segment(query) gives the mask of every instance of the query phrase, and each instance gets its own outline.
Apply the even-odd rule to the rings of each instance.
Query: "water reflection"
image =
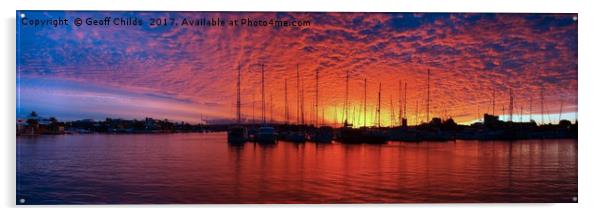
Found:
[[[279,142],[273,145],[263,145],[252,143],[237,145],[226,145],[226,134],[121,135],[79,135],[18,138],[17,196],[27,198],[29,204],[40,203],[338,203],[439,202],[571,202],[577,194],[577,140],[533,140],[509,142],[495,141],[473,141],[404,143],[392,142],[385,145],[345,145],[337,143],[325,144]]]

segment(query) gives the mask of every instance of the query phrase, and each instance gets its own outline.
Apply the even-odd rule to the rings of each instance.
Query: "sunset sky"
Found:
[[[314,121],[315,73],[319,69],[319,112],[329,124],[341,121],[345,99],[345,75],[350,74],[350,114],[355,113],[355,124],[363,124],[364,77],[368,81],[367,106],[368,125],[374,125],[379,83],[382,83],[381,125],[391,124],[391,110],[399,118],[399,82],[407,83],[407,117],[410,124],[426,120],[427,69],[430,69],[430,117],[448,116],[460,123],[472,123],[484,113],[492,113],[492,93],[496,91],[495,113],[508,115],[511,88],[514,94],[514,121],[519,121],[522,106],[522,121],[528,121],[532,98],[532,119],[541,122],[541,91],[543,87],[545,122],[557,122],[562,104],[562,119],[575,120],[577,113],[577,14],[459,14],[437,13],[418,14],[408,13],[237,13],[157,12],[21,12],[29,19],[92,17],[141,17],[146,23],[141,26],[78,26],[40,27],[22,26],[17,17],[17,118],[24,118],[33,110],[46,117],[54,116],[61,120],[119,118],[131,119],[149,117],[198,123],[202,120],[234,119],[236,111],[236,76],[239,62],[241,66],[243,118],[252,119],[253,98],[255,98],[255,119],[261,119],[261,64],[265,65],[267,119],[272,115],[277,122],[284,120],[284,80],[288,82],[288,103],[291,122],[297,118],[296,65],[299,64],[305,99],[305,117],[307,122]],[[150,17],[181,18],[216,18],[229,19],[252,18],[311,21],[311,27],[190,27],[174,26],[148,27]]]

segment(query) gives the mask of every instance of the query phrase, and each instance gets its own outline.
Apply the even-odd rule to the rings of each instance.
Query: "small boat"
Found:
[[[313,132],[311,139],[313,142],[320,143],[331,143],[333,139],[334,135],[334,131],[332,127],[326,126],[322,126]]]
[[[251,142],[257,142],[257,139],[256,139],[258,131],[257,128],[253,127],[252,127],[248,129],[247,134],[247,140]]]
[[[240,126],[241,120],[241,107],[240,86],[240,65],[239,63],[238,72],[237,93],[237,124],[239,125],[231,127],[228,131],[228,143],[233,144],[242,144],[246,142],[248,138],[247,131],[245,127]]]
[[[306,133],[302,131],[289,131],[284,137],[285,140],[296,143],[302,143],[306,141],[307,140]]]
[[[246,142],[247,140],[247,133],[246,128],[239,126],[235,126],[231,128],[230,128],[227,135],[228,135],[227,140],[228,138],[228,143],[233,144],[242,144]]]
[[[339,134],[338,132],[337,140],[343,143],[353,144],[356,143],[362,143],[363,141],[363,135],[361,130],[356,128],[350,127],[352,126],[345,123],[345,127],[340,128]]]
[[[260,127],[255,138],[257,143],[258,142],[264,144],[272,144],[276,143],[277,137],[277,135],[275,129],[272,127],[266,126],[262,126],[264,127]]]
[[[395,141],[414,142],[418,142],[419,140],[418,136],[418,132],[415,128],[411,128],[397,127],[398,128],[393,128],[388,131],[389,137],[390,140]]]
[[[388,140],[387,134],[383,131],[379,129],[373,128],[375,129],[370,129],[362,128],[362,135],[363,141],[364,143],[375,144],[383,144],[387,142]]]

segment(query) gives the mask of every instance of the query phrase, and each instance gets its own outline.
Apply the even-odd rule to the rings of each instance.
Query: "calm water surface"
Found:
[[[436,142],[407,143],[391,142],[385,145],[370,145],[316,144],[312,143],[298,144],[283,142],[272,145],[247,144],[239,146],[227,145],[225,133],[191,134],[130,135],[77,135],[17,137],[17,200],[23,199],[26,204],[70,204],[111,203],[115,204],[204,203],[380,203],[449,202],[574,202],[577,196],[577,140],[476,141]]]

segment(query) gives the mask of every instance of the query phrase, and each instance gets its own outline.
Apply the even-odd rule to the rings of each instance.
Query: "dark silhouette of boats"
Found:
[[[232,127],[228,130],[227,137],[228,143],[233,144],[244,144],[247,140],[248,139],[246,127],[240,126],[241,122],[241,107],[240,86],[241,77],[240,68],[240,64],[238,65],[237,84],[237,125]]]
[[[275,144],[277,139],[277,134],[275,128],[271,126],[267,125],[265,115],[265,97],[264,70],[264,66],[265,65],[261,64],[261,81],[262,103],[262,114],[263,124],[258,130],[255,136],[255,141],[261,144]]]
[[[416,142],[420,141],[419,137],[418,132],[415,127],[409,128],[411,127],[394,127],[396,128],[392,128],[388,131],[389,139],[393,141],[415,142]]]
[[[286,125],[280,134],[280,138],[287,141],[295,143],[304,143],[308,140],[308,136],[306,132],[306,128],[301,117],[303,114],[303,100],[301,84],[301,79],[299,71],[299,66],[297,63],[296,68],[296,75],[297,73],[296,82],[296,87],[297,87],[296,91],[297,95],[296,100],[296,114],[297,119],[296,121],[296,125]],[[288,107],[288,100],[285,100],[286,107]],[[287,112],[289,110],[284,110]]]
[[[332,127],[328,126],[320,126],[319,115],[319,70],[316,70],[315,79],[315,116],[314,121],[315,119],[315,124],[317,128],[313,128],[312,133],[311,131],[310,137],[313,142],[320,143],[331,143],[334,137],[334,131]]]
[[[345,94],[344,113],[345,119],[343,125],[339,130],[336,137],[337,141],[348,144],[357,144],[363,142],[363,134],[361,130],[357,128],[353,128],[353,125],[349,123],[348,119],[349,115],[349,109],[348,111],[349,103],[349,73],[347,70],[346,77],[346,87]],[[364,92],[364,100],[365,102],[366,93],[365,87]],[[365,108],[364,111],[365,114]],[[366,79],[365,82],[366,84]]]
[[[336,140],[342,143],[351,144],[356,144],[363,143],[363,135],[362,131],[358,128],[353,128],[352,125],[345,121],[343,127],[340,128],[337,135]]]
[[[383,144],[387,143],[388,139],[387,133],[379,128],[369,128],[365,127],[359,128],[353,128],[351,124],[347,124],[347,125],[339,129],[337,139],[337,141],[347,144],[358,144],[362,143],[371,144]]]
[[[315,129],[313,133],[310,135],[313,142],[320,143],[331,143],[334,138],[334,130],[332,127],[328,126],[320,126],[319,128]]]
[[[247,140],[248,139],[247,132],[246,128],[245,128],[241,126],[232,126],[228,131],[227,135],[228,143],[233,144],[244,144]]]
[[[257,142],[257,135],[258,131],[257,128],[253,127],[252,127],[248,128],[248,130],[247,137],[248,141],[253,142]]]
[[[288,125],[282,125],[279,129],[280,133],[279,134],[279,139],[295,143],[303,143],[307,140],[308,140],[306,131],[305,126],[301,125],[290,125],[286,124]]]
[[[288,131],[283,133],[286,133],[282,135],[283,140],[289,141],[295,143],[303,143],[307,140],[306,133],[302,131]]]
[[[264,126],[260,127],[257,133],[255,138],[256,140],[256,142],[264,144],[275,144],[277,139],[277,134],[274,128],[269,126]]]
[[[385,131],[380,128],[360,128],[360,129],[362,136],[362,140],[364,143],[373,144],[383,144],[387,143],[388,139],[388,137]]]
[[[380,126],[380,107],[381,85],[379,85],[378,98],[378,109],[377,107],[378,122],[377,123],[378,127],[370,128],[365,126],[366,120],[366,109],[367,85],[367,79],[364,79],[364,127],[358,128],[353,128],[353,124],[349,124],[346,119],[343,126],[339,131],[338,135],[337,140],[343,143],[355,144],[359,143],[376,144],[383,144],[388,141],[388,137],[386,133]],[[348,103],[348,93],[349,73],[347,73],[346,81],[345,112],[345,116],[348,116],[348,109],[347,111]]]
[[[365,143],[374,144],[382,144],[387,143],[388,139],[387,135],[384,130],[381,129],[381,95],[382,85],[383,84],[379,83],[378,97],[377,112],[377,127],[371,128],[365,128],[367,127],[359,128],[362,130],[363,140]]]

